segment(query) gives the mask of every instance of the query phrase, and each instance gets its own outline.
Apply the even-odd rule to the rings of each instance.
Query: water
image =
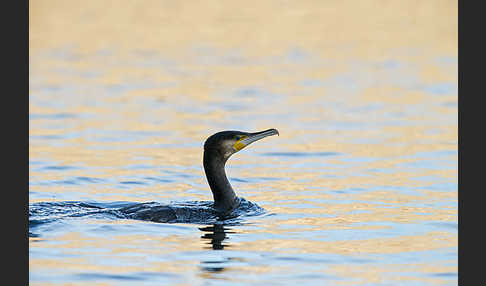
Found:
[[[108,1],[58,2],[35,1],[30,3],[29,154],[29,279],[31,285],[321,285],[457,285],[457,3],[438,1],[424,3],[394,2],[383,5],[376,1],[327,3],[268,1],[242,5],[216,2],[186,3],[155,1],[134,2],[117,8]],[[276,127],[281,134],[258,141],[231,157],[225,169],[237,194],[263,209],[237,218],[193,223],[158,223],[125,218],[116,209],[136,203],[176,204],[206,202],[212,199],[202,165],[202,144],[209,135],[222,130],[258,131]]]

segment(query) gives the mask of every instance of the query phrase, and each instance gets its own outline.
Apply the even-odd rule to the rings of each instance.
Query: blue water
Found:
[[[266,35],[278,42],[272,50],[238,46],[218,33],[228,25],[238,31],[239,22],[226,22],[229,18],[212,16],[201,20],[199,32],[218,37],[220,45],[183,43],[185,29],[192,9],[180,11],[174,6],[152,3],[138,9],[147,13],[177,10],[183,16],[178,25],[160,25],[160,31],[174,31],[169,38],[183,41],[174,46],[139,41],[124,43],[110,28],[115,22],[122,25],[130,14],[121,7],[108,9],[106,15],[87,2],[86,6],[54,5],[48,10],[38,7],[33,17],[29,86],[29,282],[33,285],[418,285],[457,285],[457,55],[441,49],[443,43],[391,47],[398,39],[390,39],[387,55],[364,55],[359,48],[365,44],[348,35],[321,40],[321,52],[313,46],[322,34],[322,26],[303,26],[307,21],[290,22],[307,31],[288,45],[273,26],[257,24],[271,22],[236,18],[258,30],[269,29]],[[258,141],[231,157],[225,168],[236,194],[245,199],[245,207],[223,219],[209,213],[212,197],[202,166],[203,142],[211,134],[224,130],[258,131],[276,127],[281,134]],[[187,208],[199,219],[183,215],[168,223],[135,219],[119,210],[132,206]],[[144,21],[171,21],[146,16],[132,23],[143,39],[165,40]],[[425,41],[435,41],[426,25],[418,28],[411,21],[382,25],[389,31],[398,31],[407,25]],[[287,20],[304,15],[307,20],[317,19],[303,2],[301,9],[271,7]],[[344,4],[320,3],[316,13],[327,13],[325,9]],[[100,27],[95,33],[80,33],[91,23]],[[76,37],[72,38],[57,28],[63,23]],[[386,14],[368,15],[374,19],[388,19]],[[255,14],[267,9],[264,3]],[[386,42],[376,43],[371,52]],[[368,22],[355,22],[356,28]],[[105,46],[95,39],[107,41]]]

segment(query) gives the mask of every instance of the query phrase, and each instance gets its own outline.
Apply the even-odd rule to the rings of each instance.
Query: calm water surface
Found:
[[[62,1],[35,1],[30,3],[29,186],[29,278],[31,285],[261,285],[457,285],[457,29],[456,25],[457,3],[434,1],[406,6],[405,2],[391,2],[378,14],[375,1],[358,8],[351,3],[295,3],[268,1],[255,8],[216,3],[186,5],[155,1],[137,2],[118,8],[108,1],[90,1],[69,5]],[[251,145],[228,160],[226,171],[237,194],[263,208],[263,212],[234,220],[193,224],[166,224],[124,219],[115,214],[81,207],[85,204],[111,210],[127,203],[205,201],[213,199],[202,168],[202,144],[209,135],[222,130],[256,131],[276,127],[281,133]]]

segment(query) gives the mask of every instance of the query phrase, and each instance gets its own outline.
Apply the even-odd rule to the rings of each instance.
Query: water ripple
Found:
[[[333,152],[269,152],[261,154],[268,156],[287,157],[312,157],[331,156],[342,155],[341,153]]]

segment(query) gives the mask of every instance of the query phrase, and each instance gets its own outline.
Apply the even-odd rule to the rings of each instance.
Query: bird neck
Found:
[[[233,190],[226,176],[225,167],[226,160],[224,160],[217,150],[208,149],[210,150],[204,150],[203,163],[206,176],[209,185],[213,194],[214,202],[214,208],[221,213],[228,213],[239,205],[239,199]]]

